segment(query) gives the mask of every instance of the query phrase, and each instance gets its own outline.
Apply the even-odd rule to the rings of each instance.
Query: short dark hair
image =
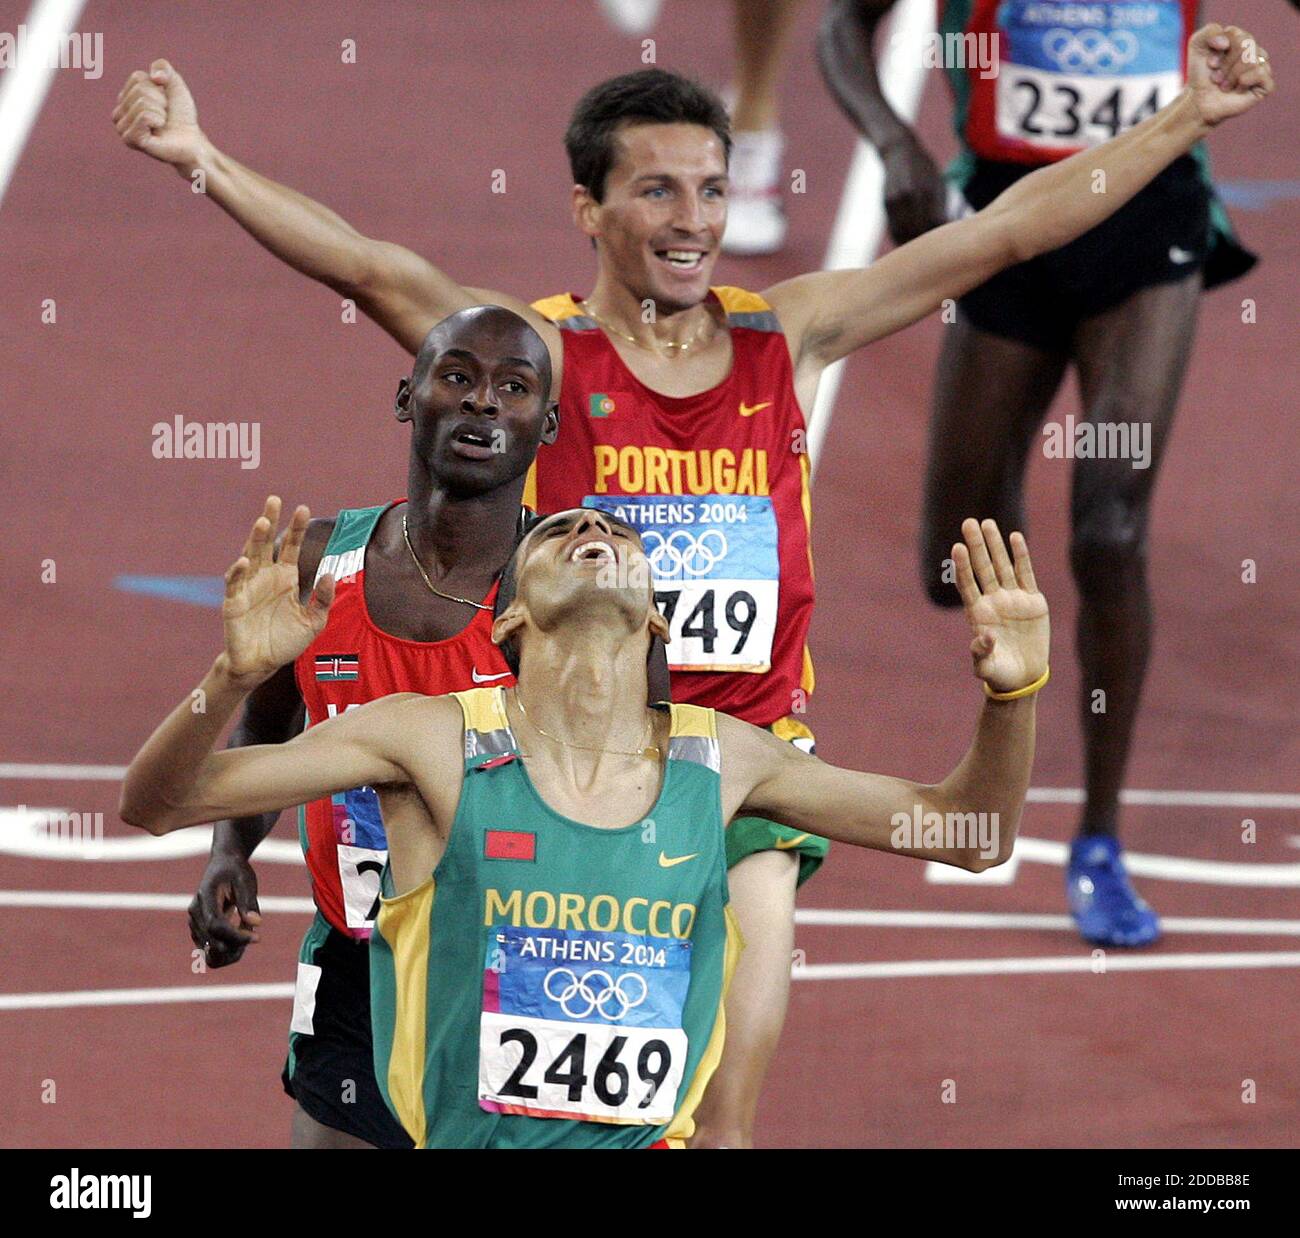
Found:
[[[686,77],[657,68],[648,68],[609,79],[590,89],[576,105],[564,139],[574,182],[585,187],[596,201],[603,201],[607,177],[615,159],[614,141],[619,126],[626,123],[696,124],[712,129],[723,146],[724,159],[729,161],[731,142],[729,117],[720,99],[709,89]]]

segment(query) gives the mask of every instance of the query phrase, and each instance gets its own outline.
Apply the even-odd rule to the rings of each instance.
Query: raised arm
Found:
[[[225,646],[200,684],[171,712],[133,759],[123,784],[119,811],[123,820],[158,834],[197,823],[264,814],[356,786],[411,782],[402,758],[407,737],[417,732],[412,716],[427,699],[406,693],[370,703],[313,728],[289,742],[211,751],[227,722],[249,693],[302,653],[324,627],[333,592],[333,578],[327,575],[317,582],[306,605],[298,599],[298,555],[310,515],[304,506],[296,509],[277,560],[271,548],[281,503],[273,496],[254,525],[241,556],[227,573],[223,615]]]
[[[942,783],[930,785],[834,767],[735,719],[719,715],[725,799],[742,813],[765,816],[796,828],[857,845],[943,862],[976,871],[1004,862],[1011,853],[1031,773],[1035,733],[1035,692],[1046,679],[1050,638],[1047,602],[1036,586],[1026,545],[1019,532],[1011,535],[1013,562],[993,521],[965,521],[962,530],[964,541],[953,548],[957,582],[974,635],[970,644],[975,674],[985,685],[986,696],[969,750]]]
[[[192,186],[201,172],[202,190],[268,251],[297,270],[354,300],[363,311],[411,353],[415,353],[428,330],[441,318],[466,306],[487,302],[501,304],[527,316],[535,325],[545,322],[517,298],[484,289],[465,287],[425,259],[403,246],[366,237],[327,207],[250,169],[216,147],[199,127],[195,100],[181,75],[165,60],[155,60],[147,73],[138,69],[129,76],[112,113],[112,121],[126,145],[174,167]]]
[[[999,271],[1066,244],[1106,219],[1221,121],[1243,113],[1274,89],[1267,54],[1240,28],[1209,25],[1196,32],[1188,45],[1188,84],[1176,100],[1117,138],[1024,176],[982,211],[924,234],[864,269],[810,273],[778,285],[765,294],[782,320],[800,371],[822,367],[915,321],[989,279]]]
[[[250,861],[255,850],[274,828],[279,812],[214,822],[210,856],[188,909],[190,935],[196,946],[204,949],[208,965],[215,968],[239,962],[247,945],[256,942],[260,916],[257,876]],[[288,742],[303,730],[305,706],[296,681],[293,664],[287,664],[259,686],[248,697],[227,746],[233,748]],[[316,573],[335,521],[315,520],[308,525],[298,559],[299,600],[306,605],[313,587]]]

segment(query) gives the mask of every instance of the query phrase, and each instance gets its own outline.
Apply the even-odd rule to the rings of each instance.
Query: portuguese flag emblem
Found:
[[[615,411],[616,405],[613,395],[604,393],[595,393],[590,395],[589,410],[590,418],[605,418],[609,416]]]

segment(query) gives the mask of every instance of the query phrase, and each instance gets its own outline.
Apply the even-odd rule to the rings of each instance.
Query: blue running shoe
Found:
[[[1093,944],[1120,947],[1136,947],[1150,944],[1160,937],[1159,917],[1132,888],[1124,865],[1122,848],[1115,837],[1103,833],[1078,837],[1072,845],[1066,875],[1066,885],[1069,908],[1084,939]]]

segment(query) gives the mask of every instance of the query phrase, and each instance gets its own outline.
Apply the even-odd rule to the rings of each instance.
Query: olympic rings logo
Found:
[[[1063,70],[1096,73],[1113,72],[1132,61],[1138,53],[1138,38],[1131,31],[1123,30],[1108,33],[1090,29],[1077,32],[1061,28],[1054,28],[1043,33],[1043,52]]]
[[[708,529],[696,536],[684,529],[676,529],[666,537],[654,529],[644,532],[642,539],[653,575],[660,579],[682,575],[698,577],[706,575],[727,556],[728,546],[725,535],[718,529]]]
[[[588,1018],[594,1012],[609,1022],[619,1022],[633,1009],[644,1002],[648,993],[648,985],[643,976],[635,972],[623,973],[616,982],[604,970],[591,970],[580,977],[571,969],[559,966],[547,973],[543,983],[543,989],[547,997],[556,1002],[568,1017],[577,1020]],[[553,981],[560,988],[553,992]]]

